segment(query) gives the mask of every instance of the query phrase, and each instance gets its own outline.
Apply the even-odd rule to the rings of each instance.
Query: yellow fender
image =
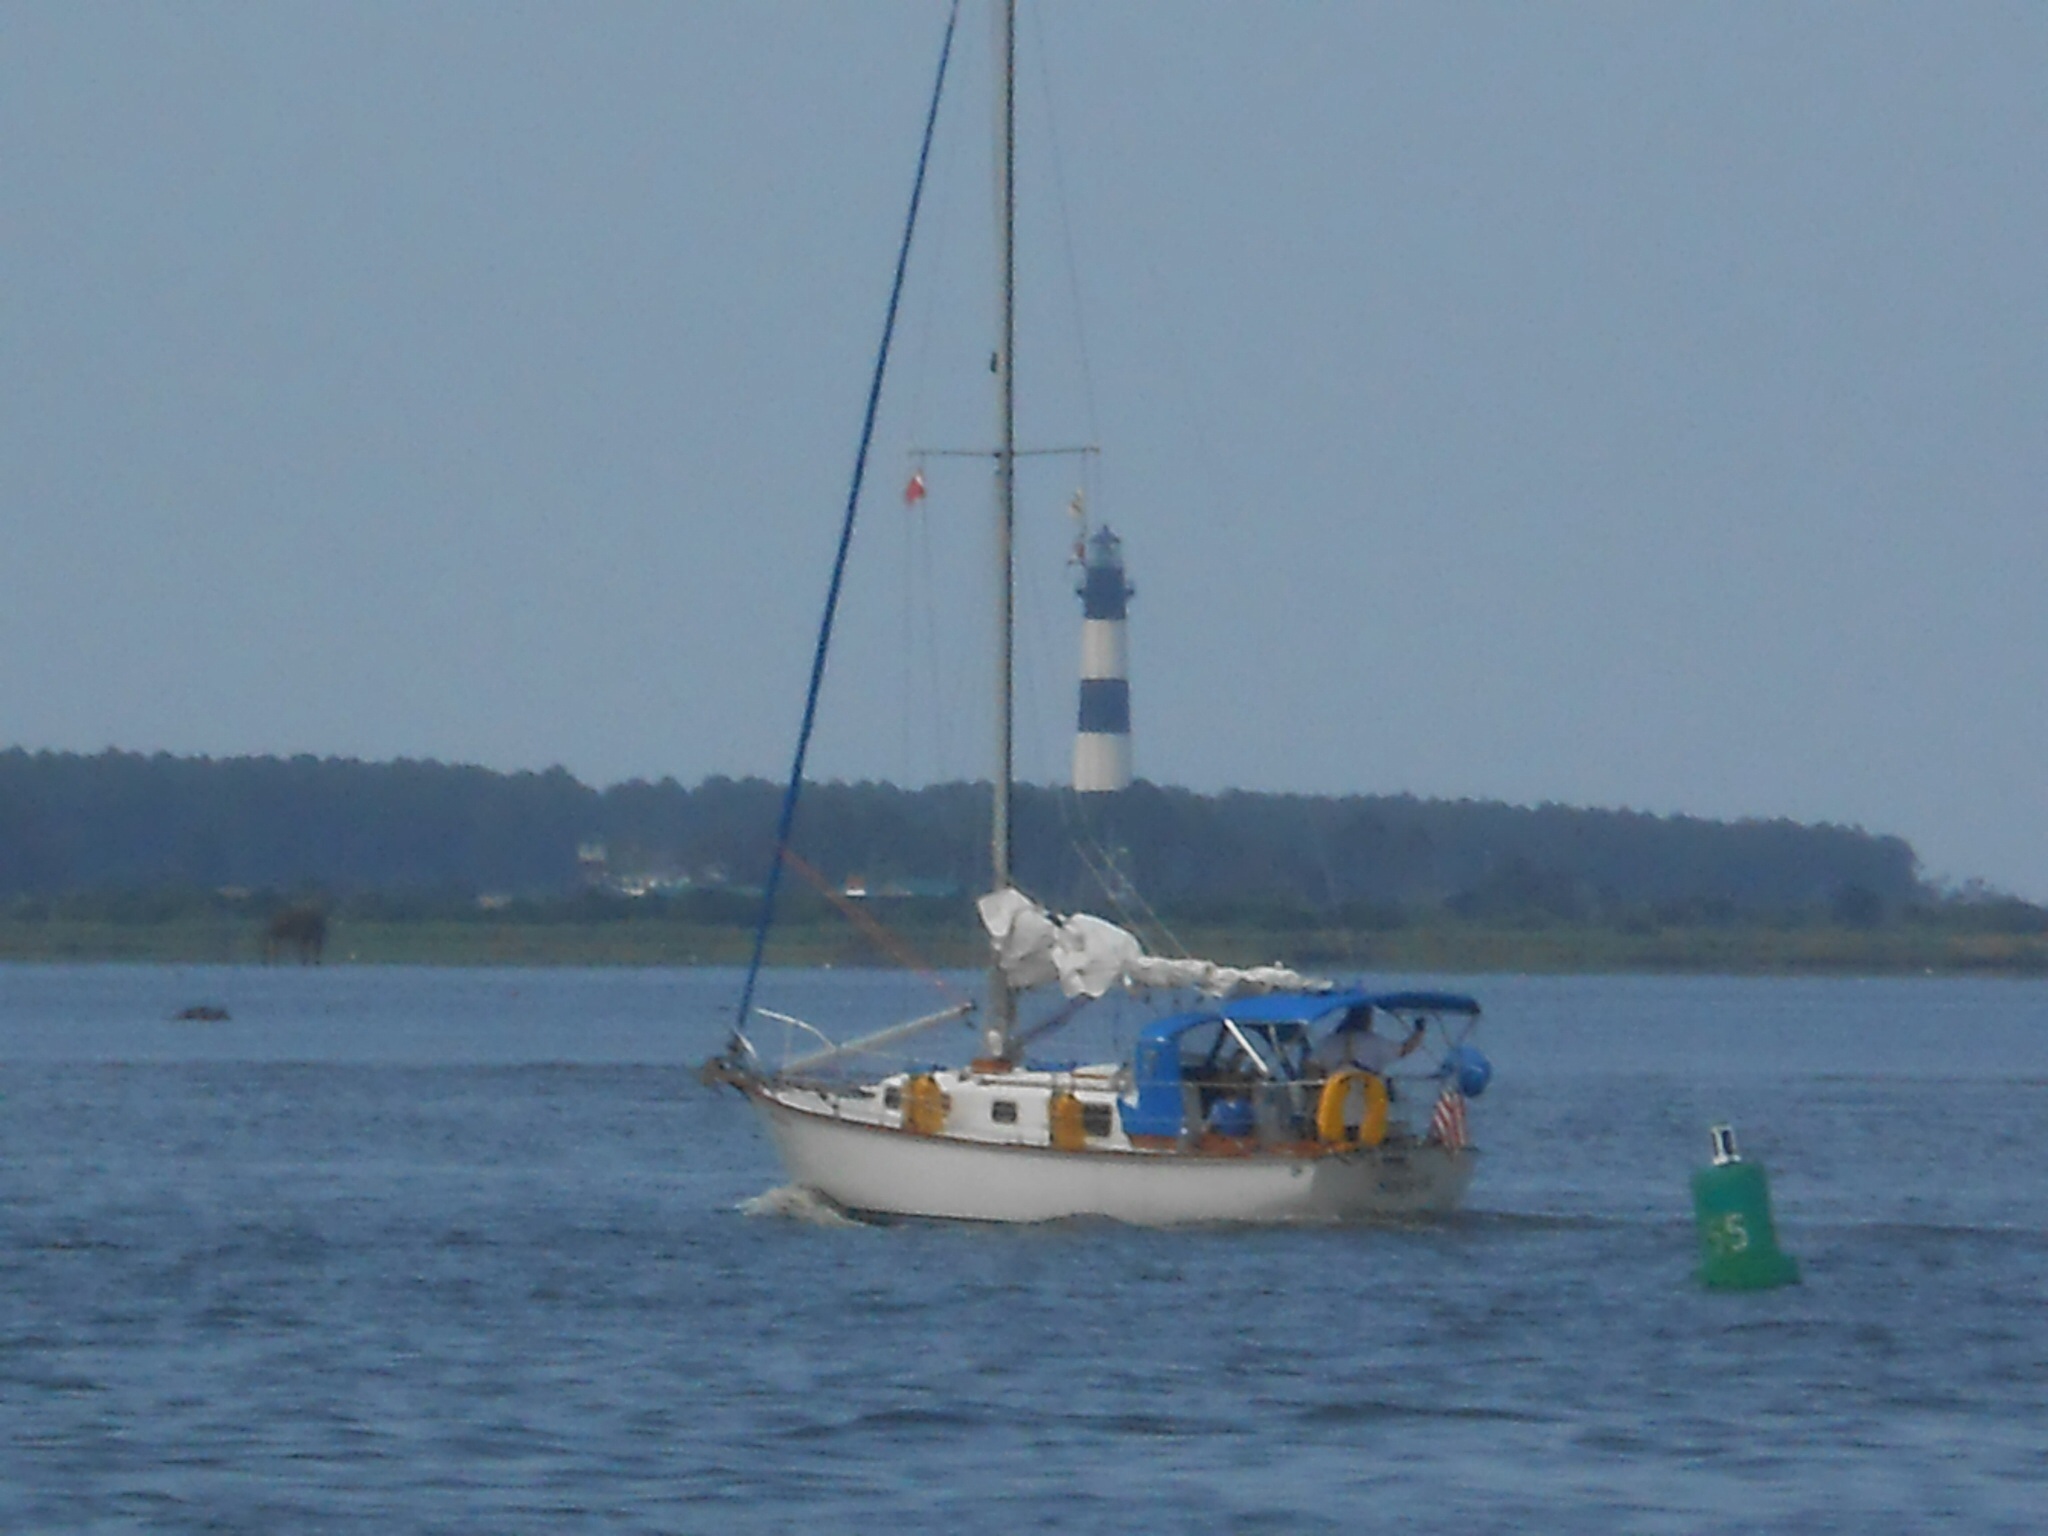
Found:
[[[923,1073],[910,1078],[903,1097],[903,1128],[914,1134],[930,1136],[943,1132],[950,1108],[950,1100],[930,1073]]]
[[[1087,1141],[1082,1105],[1076,1096],[1070,1092],[1062,1090],[1052,1094],[1049,1105],[1049,1140],[1054,1148],[1064,1151],[1077,1151],[1085,1149]]]
[[[1389,1097],[1386,1085],[1378,1075],[1356,1068],[1344,1068],[1332,1074],[1324,1085],[1318,1104],[1317,1131],[1319,1140],[1327,1145],[1359,1144],[1368,1147],[1378,1147],[1386,1136],[1389,1114]],[[1354,1138],[1346,1124],[1346,1114],[1353,1084],[1363,1087],[1364,1109]]]

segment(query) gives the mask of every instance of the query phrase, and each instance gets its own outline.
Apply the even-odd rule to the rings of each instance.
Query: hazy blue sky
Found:
[[[1146,777],[1201,788],[1391,791],[1856,823],[1910,837],[1932,873],[2048,895],[2048,193],[2048,8],[2037,4],[1257,5],[1048,0],[1024,24],[1022,435],[1040,445],[1100,441],[1088,489],[1132,561],[1135,755]],[[56,748],[427,756],[618,778],[783,772],[944,12],[942,4],[15,4],[0,20],[0,742]],[[987,24],[970,9],[814,766],[820,775],[925,780],[986,772],[986,469],[947,459],[914,518],[898,500],[911,446],[980,447],[991,437]],[[1062,561],[1076,465],[1045,459],[1024,474],[1023,772],[1057,778],[1068,753],[1079,614]]]

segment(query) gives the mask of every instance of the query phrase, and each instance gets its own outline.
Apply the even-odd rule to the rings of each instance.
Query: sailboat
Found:
[[[1347,1220],[1450,1212],[1462,1202],[1478,1163],[1466,1107],[1490,1081],[1491,1066],[1469,1040],[1482,1010],[1464,994],[1345,986],[1276,966],[1242,968],[1148,953],[1134,933],[1091,913],[1055,914],[1015,886],[1011,850],[1014,468],[1015,0],[1000,0],[998,123],[1000,319],[994,356],[1000,441],[994,450],[997,565],[996,745],[990,816],[991,890],[976,903],[991,949],[985,1003],[967,1002],[842,1042],[813,1022],[755,1006],[754,992],[799,792],[825,655],[958,11],[949,19],[846,516],[750,967],[729,1045],[704,1074],[741,1092],[758,1113],[793,1183],[853,1215],[1014,1222],[1096,1217],[1141,1224]],[[1160,1000],[1125,1061],[1035,1064],[1025,1049],[1110,995]],[[980,1023],[980,1052],[964,1063],[849,1077],[847,1067],[932,1029],[969,1020]],[[764,1023],[780,1023],[786,1046],[775,1062],[755,1043]]]

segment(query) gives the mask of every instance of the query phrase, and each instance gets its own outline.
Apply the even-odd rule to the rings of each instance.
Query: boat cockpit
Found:
[[[1352,1136],[1372,1142],[1415,1133],[1404,1117],[1393,1114],[1401,1078],[1450,1078],[1469,1096],[1482,1089],[1491,1068],[1466,1040],[1480,1013],[1478,1002],[1459,993],[1338,991],[1280,992],[1227,1001],[1152,1022],[1139,1036],[1132,1065],[1132,1097],[1119,1105],[1125,1129],[1137,1144],[1202,1137],[1245,1139],[1263,1144],[1331,1139],[1330,1094],[1358,1081],[1361,1101]],[[1414,1071],[1395,1071],[1395,1064],[1417,1055],[1435,1027],[1443,1049],[1434,1060],[1418,1061]],[[1384,1034],[1375,1027],[1381,1019],[1394,1026]]]

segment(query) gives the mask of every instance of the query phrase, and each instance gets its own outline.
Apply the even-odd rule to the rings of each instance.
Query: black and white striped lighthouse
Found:
[[[1112,793],[1127,788],[1132,778],[1126,625],[1127,604],[1134,591],[1126,579],[1119,538],[1105,526],[1082,542],[1082,573],[1078,587],[1084,609],[1077,739],[1074,752],[1073,787],[1082,794]]]

